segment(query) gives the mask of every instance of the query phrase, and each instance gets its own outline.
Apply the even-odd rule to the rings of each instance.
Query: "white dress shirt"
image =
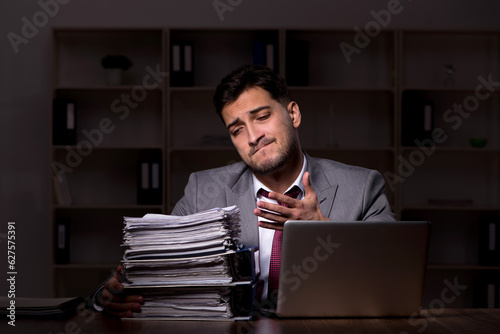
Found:
[[[266,228],[259,227],[259,241],[260,271],[261,269],[260,278],[264,281],[263,294],[263,298],[267,298],[268,282],[269,270],[272,246],[275,230]],[[261,188],[267,191],[272,191],[258,180],[254,175],[252,175],[253,181],[254,192],[256,203],[259,201],[263,201],[278,204],[275,200],[270,199],[263,196],[258,193]],[[299,175],[292,185],[286,191],[297,185],[300,188],[302,192],[297,199],[302,200],[304,197],[305,193],[302,179],[307,167],[307,161],[305,155],[303,157],[303,164],[302,169]],[[263,218],[258,217],[259,221],[269,221]]]

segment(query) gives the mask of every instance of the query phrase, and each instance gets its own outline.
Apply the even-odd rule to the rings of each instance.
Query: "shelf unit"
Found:
[[[51,270],[53,296],[88,296],[116,267],[123,255],[121,247],[123,216],[141,216],[149,212],[165,212],[164,204],[138,205],[139,165],[141,161],[157,161],[165,165],[165,87],[164,80],[158,73],[158,69],[164,72],[164,60],[165,34],[163,29],[53,29],[52,100],[75,100],[76,110],[76,139],[61,143],[50,142],[52,188],[51,215],[51,236],[52,254]],[[124,71],[121,84],[111,85],[106,84],[105,71],[100,64],[102,57],[109,55],[124,55],[132,61],[132,67]],[[60,221],[66,221],[69,232],[64,239],[69,253],[69,261],[56,262],[56,245],[64,234],[55,234]],[[55,196],[66,189],[67,196]],[[164,178],[162,170],[159,178]]]
[[[479,246],[487,242],[479,232],[479,225],[487,221],[500,222],[500,183],[499,93],[480,86],[491,77],[496,82],[499,75],[499,32],[442,32],[403,31],[398,33],[400,44],[400,92],[402,104],[401,115],[411,111],[404,106],[423,101],[431,101],[433,106],[433,128],[441,132],[438,140],[428,136],[425,147],[400,145],[399,155],[408,162],[412,155],[415,163],[418,155],[424,157],[405,180],[400,189],[400,215],[403,220],[430,220],[433,224],[432,228],[424,305],[432,303],[446,286],[444,281],[455,282],[466,287],[462,295],[446,307],[487,307],[487,284],[495,284],[497,301],[500,282],[500,267],[480,265]],[[470,138],[487,138],[487,145],[481,148],[471,147]],[[405,136],[405,124],[400,122],[401,136]],[[453,74],[448,73],[450,64],[453,69]],[[423,155],[415,152],[427,150]]]
[[[303,122],[300,129],[303,148],[311,154],[332,158],[339,157],[350,163],[372,167],[381,170],[393,170],[393,156],[395,152],[395,116],[396,96],[394,75],[395,67],[395,32],[386,32],[369,46],[359,60],[348,67],[338,46],[341,41],[350,37],[350,32],[320,31],[275,30],[270,29],[229,31],[225,30],[200,30],[170,29],[170,44],[187,43],[193,46],[195,75],[193,87],[168,87],[169,140],[167,149],[171,168],[166,172],[171,181],[168,205],[170,210],[180,197],[190,171],[219,166],[240,160],[228,139],[227,131],[213,111],[211,100],[215,86],[222,77],[238,66],[253,63],[254,43],[260,41],[274,45],[274,70],[286,77],[286,63],[292,61],[286,47],[297,41],[308,43],[308,60],[306,72],[310,74],[307,86],[290,86],[291,97],[298,101],[303,114]],[[349,125],[333,129],[327,122],[317,122],[318,119],[337,120]],[[186,138],[184,128],[190,128],[194,135]],[[391,203],[395,203],[394,194],[388,194],[391,199]],[[372,127],[373,123],[377,124],[379,131]],[[381,153],[385,158],[379,159]],[[361,75],[368,72],[369,76]]]
[[[326,158],[378,170],[386,178],[389,201],[399,220],[427,220],[433,222],[427,277],[423,305],[428,306],[443,291],[445,279],[452,282],[456,279],[468,287],[463,294],[447,307],[484,306],[484,282],[500,282],[500,267],[479,265],[479,222],[500,220],[500,127],[498,87],[479,103],[469,117],[453,118],[450,109],[457,103],[472,103],[481,79],[499,81],[499,32],[383,31],[347,61],[339,45],[344,42],[354,46],[354,32],[346,30],[252,29],[168,29],[81,30],[55,30],[54,98],[72,98],[78,101],[79,125],[91,128],[106,114],[116,122],[116,127],[68,178],[73,193],[74,205],[52,205],[52,223],[58,217],[70,217],[82,225],[96,217],[95,226],[107,225],[101,235],[121,235],[121,215],[141,215],[146,212],[169,212],[182,195],[190,172],[229,164],[241,160],[229,140],[226,129],[213,110],[212,94],[221,77],[240,65],[253,63],[255,42],[274,45],[274,71],[285,77],[293,71],[307,75],[304,82],[290,85],[291,97],[298,102],[303,116],[300,131],[302,147],[312,156]],[[156,88],[147,92],[147,98],[122,122],[110,106],[122,94],[130,94],[144,79],[144,68],[161,64],[162,70],[173,74],[173,45],[189,45],[192,49],[193,85],[178,86],[171,75]],[[54,266],[56,288],[76,273],[102,276],[109,271],[107,264],[119,256],[119,251],[111,248],[87,253],[83,252],[87,233],[93,229],[90,223],[75,236],[74,264]],[[137,161],[143,158],[160,159],[163,165],[163,200],[161,204],[144,206],[135,204]],[[422,147],[409,145],[403,141],[409,130],[407,120],[412,102],[433,101],[433,129],[441,129],[446,139],[437,143],[424,136]],[[129,53],[135,64],[121,86],[106,86],[97,59],[110,52]],[[52,161],[63,161],[67,152],[66,146],[51,146]],[[487,147],[475,148],[468,143],[471,137],[487,137]],[[296,45],[307,48],[298,53],[307,61],[296,61]],[[451,81],[447,75],[445,65],[453,65],[455,72]],[[67,285],[56,290],[59,295],[72,291]],[[102,240],[95,239],[96,249],[106,243]],[[111,170],[117,174],[112,178],[106,177]]]

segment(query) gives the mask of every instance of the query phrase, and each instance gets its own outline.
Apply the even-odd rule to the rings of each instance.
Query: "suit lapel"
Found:
[[[259,245],[258,219],[253,213],[256,204],[253,192],[253,184],[252,175],[248,167],[241,175],[237,182],[232,187],[226,186],[226,196],[228,205],[237,205],[240,209],[241,240],[245,242],[246,246]],[[321,212],[326,217],[331,218],[332,214],[331,211],[338,187],[338,184],[331,184],[327,178],[323,169],[315,159],[310,157],[306,154],[308,161],[308,170],[311,176],[311,183],[317,195],[318,200]]]
[[[226,193],[227,203],[233,203],[240,208],[240,216],[241,220],[240,224],[241,228],[241,240],[248,246],[259,245],[257,218],[253,213],[256,205],[253,193],[253,183],[250,170],[246,169],[233,187],[226,186]]]
[[[331,184],[327,178],[323,169],[316,160],[310,157],[306,153],[306,157],[308,161],[308,170],[310,173],[310,181],[316,193],[321,212],[326,218],[331,218],[331,212],[334,200],[337,192],[338,184]]]

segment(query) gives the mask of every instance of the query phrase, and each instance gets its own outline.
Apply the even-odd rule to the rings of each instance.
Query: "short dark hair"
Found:
[[[272,98],[281,104],[285,107],[291,102],[286,82],[283,78],[267,67],[262,65],[245,65],[238,68],[223,78],[217,87],[213,98],[213,102],[216,112],[223,121],[222,114],[222,110],[226,105],[234,102],[246,89],[254,87],[259,87],[269,92]]]

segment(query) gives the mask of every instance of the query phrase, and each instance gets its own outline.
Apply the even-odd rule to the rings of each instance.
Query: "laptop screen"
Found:
[[[359,317],[396,316],[407,316],[418,310],[421,305],[428,250],[430,223],[422,221],[388,222],[336,222],[314,221],[289,221],[285,223],[283,237],[279,289],[277,304],[277,315],[287,317]]]

